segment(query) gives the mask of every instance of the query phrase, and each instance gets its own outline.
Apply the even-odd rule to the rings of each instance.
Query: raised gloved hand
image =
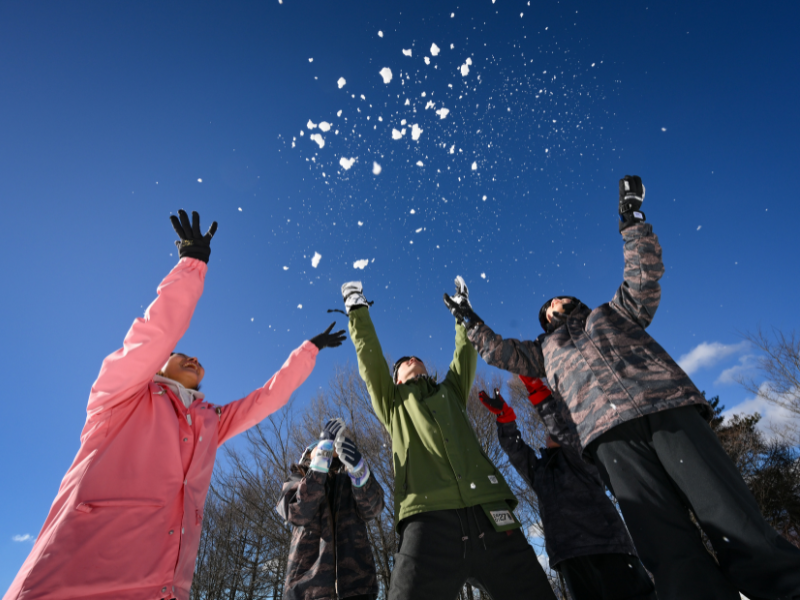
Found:
[[[493,397],[489,397],[485,391],[481,390],[479,393],[479,398],[481,402],[489,411],[497,416],[497,423],[508,423],[516,420],[516,415],[512,407],[508,405],[500,394],[499,389],[495,388]]]
[[[331,418],[325,424],[320,434],[320,440],[335,440],[338,433],[345,429],[345,424],[343,418]]]
[[[620,217],[619,230],[621,232],[628,227],[642,221],[645,221],[645,214],[640,210],[644,199],[645,193],[645,188],[639,176],[626,176],[619,180],[619,213]]]
[[[467,286],[464,280],[461,276],[457,276],[455,280],[456,292],[452,297],[445,293],[443,297],[446,306],[456,319],[459,324],[463,325],[466,329],[470,329],[475,326],[483,323],[482,319],[473,311],[469,298],[469,294]]]
[[[337,436],[335,443],[335,448],[340,460],[344,465],[348,474],[352,481],[354,486],[361,487],[366,483],[370,475],[369,469],[353,441],[344,436],[344,432],[340,431]]]
[[[216,232],[218,225],[216,221],[213,222],[204,236],[200,233],[200,218],[198,212],[192,211],[192,223],[190,227],[187,213],[182,209],[178,211],[179,218],[174,215],[170,215],[170,219],[173,226],[180,239],[174,242],[178,248],[180,258],[188,257],[198,259],[208,264],[210,254],[210,242]]]
[[[329,471],[330,465],[333,457],[334,445],[334,441],[326,439],[319,442],[313,451],[310,467],[313,470],[325,473]]]
[[[353,310],[360,307],[365,306],[369,307],[371,303],[367,301],[363,294],[363,289],[361,281],[352,281],[342,285],[341,289],[347,315]]]
[[[345,330],[340,330],[331,334],[331,330],[335,325],[335,321],[322,333],[315,336],[309,340],[320,350],[327,347],[337,347],[341,345],[344,339],[346,339]]]
[[[541,379],[519,375],[519,377],[527,389],[531,403],[535,406],[551,396],[552,392],[544,383]]]

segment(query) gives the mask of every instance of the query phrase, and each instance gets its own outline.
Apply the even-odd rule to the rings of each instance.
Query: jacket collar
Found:
[[[167,386],[179,398],[187,409],[195,400],[199,399],[201,400],[205,398],[204,393],[198,391],[185,388],[183,385],[176,381],[156,374],[153,379],[154,382]]]

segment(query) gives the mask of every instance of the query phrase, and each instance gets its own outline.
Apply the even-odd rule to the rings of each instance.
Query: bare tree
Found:
[[[793,445],[800,445],[800,335],[793,331],[786,333],[773,328],[771,336],[759,329],[754,333],[748,333],[744,336],[760,354],[758,361],[758,379],[742,377],[739,381],[747,390],[770,403],[786,410],[792,417],[791,422],[783,423],[774,428],[777,433]]]

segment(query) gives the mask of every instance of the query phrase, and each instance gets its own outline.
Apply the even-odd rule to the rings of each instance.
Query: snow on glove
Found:
[[[343,418],[331,418],[325,424],[320,434],[320,440],[335,440],[338,433],[345,429],[345,424]]]
[[[310,467],[313,470],[325,473],[329,471],[330,464],[333,456],[334,444],[333,440],[322,440],[317,445],[313,452]]]
[[[210,242],[216,232],[218,225],[216,221],[213,222],[204,236],[200,233],[200,219],[199,214],[195,211],[192,212],[192,224],[190,225],[187,213],[182,209],[178,211],[179,218],[174,215],[170,215],[170,219],[173,227],[181,240],[174,241],[179,251],[179,258],[188,257],[198,259],[208,264],[210,254]]]
[[[472,309],[471,303],[469,301],[469,294],[467,286],[464,280],[461,276],[457,276],[455,280],[456,292],[452,297],[445,293],[443,299],[446,306],[456,319],[458,323],[469,329],[484,322],[480,318]]]
[[[343,299],[345,303],[346,313],[349,314],[351,310],[364,306],[370,307],[371,303],[367,301],[363,294],[363,289],[361,281],[353,281],[343,284],[341,288]]]
[[[355,445],[353,441],[344,436],[344,432],[340,430],[335,442],[335,448],[340,460],[345,466],[347,472],[356,487],[362,487],[367,481],[370,475],[369,469]]]
[[[516,420],[516,416],[513,408],[508,405],[500,394],[499,389],[495,388],[494,393],[494,397],[489,397],[485,391],[481,390],[479,393],[479,398],[481,402],[489,411],[497,416],[497,423],[508,423]]]
[[[327,347],[337,347],[341,345],[344,339],[346,339],[345,330],[340,330],[331,334],[331,329],[337,324],[334,322],[322,333],[314,337],[309,340],[320,350]]]
[[[644,199],[645,193],[645,188],[639,176],[626,176],[619,180],[619,213],[620,217],[619,230],[621,232],[628,227],[642,221],[645,221],[645,214],[640,210]]]
[[[528,377],[519,374],[519,379],[523,382],[528,392],[531,403],[535,406],[539,404],[546,399],[551,396],[552,392],[544,383],[541,379]]]

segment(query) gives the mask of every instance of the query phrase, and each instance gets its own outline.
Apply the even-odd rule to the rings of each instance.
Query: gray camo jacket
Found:
[[[560,327],[531,341],[504,339],[484,324],[472,328],[467,335],[486,363],[511,372],[531,377],[546,377],[553,391],[552,401],[543,402],[539,411],[551,433],[560,439],[561,443],[585,448],[596,438],[617,425],[648,414],[688,405],[697,405],[704,417],[711,419],[711,408],[688,376],[669,355],[644,329],[652,322],[661,297],[660,279],[664,272],[661,247],[649,223],[642,222],[624,230],[624,280],[611,301],[591,310],[582,303],[568,316]]]
[[[384,508],[384,493],[373,474],[361,488],[354,487],[343,467],[337,471],[332,467],[328,474],[294,465],[290,476],[283,486],[282,495],[277,506],[278,513],[294,527],[288,559],[283,600],[326,600],[345,599],[351,596],[369,596],[375,598],[379,592],[375,565],[365,522],[378,516]]]

